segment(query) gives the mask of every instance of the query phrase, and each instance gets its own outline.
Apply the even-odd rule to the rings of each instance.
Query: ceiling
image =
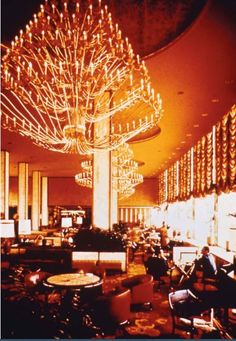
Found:
[[[154,89],[162,95],[164,114],[160,124],[161,133],[154,138],[146,141],[132,144],[135,159],[145,163],[139,170],[147,178],[156,177],[159,172],[169,166],[194,144],[201,136],[210,131],[212,127],[231,107],[236,101],[236,46],[235,42],[236,26],[236,2],[232,0],[210,0],[204,5],[205,1],[173,1],[169,0],[145,1],[124,0],[120,2],[106,1],[111,8],[113,16],[116,15],[122,32],[126,34],[135,48],[135,52],[145,57],[146,62]],[[30,141],[18,134],[2,130],[1,143],[1,149],[10,151],[10,176],[17,176],[17,162],[29,162],[29,171],[40,170],[44,176],[74,176],[80,169],[80,162],[86,158],[85,156],[58,153],[46,150],[35,145]],[[2,42],[10,41],[30,19],[41,1],[35,1],[2,0]],[[136,20],[130,20],[131,15]]]

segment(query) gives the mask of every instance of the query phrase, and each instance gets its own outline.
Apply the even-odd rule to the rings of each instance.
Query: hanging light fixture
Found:
[[[138,162],[130,159],[133,155],[131,148],[126,143],[125,146],[122,146],[116,149],[112,158],[112,181],[113,189],[117,191],[119,195],[119,199],[132,195],[135,191],[134,187],[143,182],[143,176],[137,172],[138,168]],[[87,160],[80,163],[83,171],[75,175],[75,180],[78,185],[85,187],[91,188],[93,187],[92,182],[93,173],[92,164],[92,160]],[[122,155],[122,151],[127,155]],[[126,162],[124,161],[126,156]],[[116,156],[119,155],[119,157]]]
[[[92,5],[90,1],[63,0],[45,0],[45,4],[40,6],[40,10],[26,26],[25,31],[21,30],[9,47],[5,47],[2,62],[2,126],[7,129],[17,131],[21,134],[30,138],[37,144],[51,150],[66,153],[90,154],[97,150],[112,150],[146,130],[156,127],[161,117],[162,109],[162,102],[159,94],[156,95],[151,86],[147,68],[144,61],[140,61],[139,55],[135,55],[127,38],[123,39],[118,25],[113,23],[111,14],[106,6],[102,6],[101,0]]]

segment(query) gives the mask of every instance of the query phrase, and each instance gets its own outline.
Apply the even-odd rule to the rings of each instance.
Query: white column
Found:
[[[133,220],[133,208],[130,208],[130,221],[132,224]]]
[[[142,213],[143,209],[141,208],[139,208],[138,219],[139,223],[141,223],[143,219],[143,211]]]
[[[33,171],[32,174],[32,211],[31,215],[32,225],[32,230],[38,230],[40,225],[40,216],[41,190],[41,176],[40,171]]]
[[[27,163],[22,162],[18,163],[18,211],[19,219],[28,219],[28,163]]]
[[[111,211],[111,226],[113,226],[113,224],[117,224],[118,222],[118,195],[117,191],[113,188],[111,190],[112,195],[111,199],[111,203],[110,207]]]
[[[120,210],[120,219],[123,223],[124,219],[124,210],[122,207]]]
[[[110,190],[110,214],[111,218],[110,227],[114,226],[112,225],[118,223],[118,193],[116,189],[117,189],[117,183],[112,179],[113,169],[112,159],[113,157],[113,152],[110,152],[110,158],[109,163],[110,167],[110,177],[111,181]],[[117,181],[116,179],[115,181]]]
[[[1,151],[1,181],[0,198],[0,202],[1,208],[0,212],[2,216],[1,218],[5,219],[9,219],[9,152],[5,151]]]
[[[136,207],[134,210],[134,222],[136,223],[138,220],[138,210]]]
[[[150,226],[151,224],[151,213],[152,209],[151,208],[147,208],[146,218],[147,226]]]
[[[48,223],[48,177],[44,177],[46,176],[42,177],[42,195],[41,200],[42,198],[41,207],[42,225],[47,227]]]
[[[147,225],[147,216],[146,211],[147,213],[147,208],[143,208],[143,219],[144,225]]]
[[[105,229],[109,229],[110,219],[110,186],[109,157],[109,152],[105,151],[94,152],[93,169],[93,225],[100,228]]]
[[[103,229],[112,229],[113,223],[117,223],[117,213],[118,207],[117,200],[117,194],[113,192],[112,179],[112,152],[106,151],[101,150],[94,153],[93,164],[93,200],[92,219],[93,225]],[[106,118],[108,119],[95,123],[94,132],[94,140],[101,140],[101,136],[102,137],[109,139],[109,137],[111,126],[110,118]],[[104,96],[110,97],[112,95],[109,93],[104,93]],[[112,107],[112,99],[110,102],[108,97],[108,101]]]
[[[129,221],[128,212],[128,208],[125,208],[125,222],[128,222]]]

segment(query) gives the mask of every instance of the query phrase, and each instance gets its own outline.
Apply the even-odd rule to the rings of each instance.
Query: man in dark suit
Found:
[[[214,256],[210,253],[210,250],[208,246],[204,246],[201,251],[202,255],[196,262],[196,270],[201,270],[203,273],[204,278],[215,278],[217,274],[217,269]]]

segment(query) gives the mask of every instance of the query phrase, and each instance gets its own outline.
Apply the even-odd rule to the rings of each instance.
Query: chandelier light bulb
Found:
[[[68,0],[60,1],[46,0],[24,30],[20,30],[19,34],[12,43],[10,47],[5,47],[2,59],[2,126],[7,129],[17,131],[21,134],[30,138],[37,144],[51,150],[66,153],[92,154],[97,150],[112,150],[143,132],[158,125],[162,112],[160,95],[156,96],[154,91],[151,87],[147,68],[144,61],[140,61],[140,57],[134,53],[128,39],[123,39],[118,25],[113,23],[111,14],[106,6],[102,6],[101,1],[96,1],[92,4],[88,1],[76,1]],[[100,134],[109,121],[110,128]]]
[[[112,156],[112,185],[114,190],[118,192],[119,199],[122,199],[132,195],[135,191],[134,187],[143,182],[143,175],[137,172],[138,168],[138,163],[130,158],[133,157],[133,153],[131,149],[127,143],[126,143],[116,149]],[[83,171],[75,175],[75,182],[79,185],[83,187],[93,188],[92,182],[93,174],[93,165],[92,160],[87,160],[80,163]]]

